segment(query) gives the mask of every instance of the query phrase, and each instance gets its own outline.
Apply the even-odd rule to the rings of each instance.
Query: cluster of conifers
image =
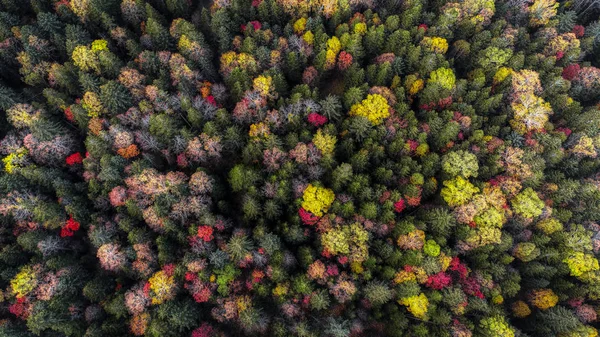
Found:
[[[0,337],[126,336],[175,337],[275,336],[326,337],[406,336],[415,337],[597,337],[600,318],[600,34],[599,7],[595,1],[455,0],[217,0],[210,4],[180,0],[0,0]]]

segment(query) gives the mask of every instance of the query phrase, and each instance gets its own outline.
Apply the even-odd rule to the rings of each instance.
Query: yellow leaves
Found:
[[[329,70],[334,68],[333,67],[335,66],[336,58],[336,54],[335,52],[331,50],[327,50],[326,52],[325,69]]]
[[[338,9],[338,1],[336,0],[320,0],[315,2],[318,6],[317,10],[322,9],[323,13],[326,18],[331,18],[331,17]]]
[[[363,273],[364,271],[364,267],[363,267],[361,262],[357,261],[354,261],[350,263],[350,268],[353,273],[359,275]]]
[[[252,307],[252,302],[251,298],[247,295],[245,295],[237,298],[236,302],[237,308],[240,313]]]
[[[312,140],[313,144],[321,151],[322,155],[326,156],[333,154],[337,140],[335,136],[326,134],[325,135],[320,128],[315,135]]]
[[[12,292],[18,299],[25,296],[35,289],[38,283],[37,278],[37,272],[33,267],[29,266],[24,266],[21,270],[10,282]]]
[[[567,105],[571,105],[574,101],[571,97],[567,97],[566,101]]]
[[[350,254],[350,262],[356,262],[359,264],[356,267],[360,266],[360,262],[365,261],[368,257],[368,248],[367,244],[368,240],[368,232],[358,223],[354,223],[348,226],[339,226],[325,232],[321,237],[321,243],[326,250],[333,255],[344,254]]]
[[[27,153],[27,151],[25,148],[21,148],[16,152],[11,153],[5,157],[2,161],[4,165],[4,169],[6,173],[12,174],[16,168],[20,167],[19,163],[22,161]]]
[[[331,37],[333,38],[328,39],[327,44],[326,42],[327,48],[325,56],[325,63],[324,68],[327,70],[333,69],[334,65],[335,67],[336,59],[338,54],[341,49],[341,44],[339,40],[336,36]]]
[[[491,19],[495,12],[495,2],[492,0],[465,0],[463,1],[446,3],[442,9],[441,24],[452,24],[456,22],[468,22],[472,25],[474,25],[479,28],[490,23]]]
[[[309,1],[305,0],[275,0],[288,14],[296,16],[300,16],[317,13],[322,13],[326,18],[330,18],[345,2],[340,2],[338,7],[338,0],[313,0]],[[346,5],[347,8],[347,2]]]
[[[416,275],[412,272],[402,270],[395,274],[394,281],[397,284],[399,284],[410,281],[416,281]]]
[[[297,34],[304,32],[306,25],[307,19],[303,17],[297,20],[296,21],[293,25],[294,32]]]
[[[479,228],[474,232],[466,239],[466,243],[473,248],[481,247],[490,244],[499,244],[501,241],[501,235],[502,233],[500,229],[492,227],[486,227],[482,228]]]
[[[374,125],[378,125],[382,123],[385,118],[389,117],[390,113],[389,112],[390,107],[386,99],[382,96],[378,94],[369,94],[366,99],[359,103],[355,104],[351,107],[350,114],[352,116],[361,116],[365,117]]]
[[[492,302],[495,304],[502,304],[504,301],[504,299],[502,295],[496,295],[492,297]]]
[[[306,210],[319,217],[323,216],[327,211],[335,199],[335,195],[332,190],[323,187],[315,186],[309,184],[305,190],[303,194],[303,198],[302,207]]]
[[[511,106],[513,113],[513,119],[510,120],[510,124],[517,133],[524,134],[531,131],[541,131],[548,120],[548,115],[553,113],[551,106],[541,98],[534,94],[541,91],[541,86],[538,73],[530,70],[523,70],[521,71],[512,73],[512,83]]]
[[[41,115],[41,110],[35,110],[31,105],[27,104],[16,104],[6,111],[6,116],[8,120],[14,127],[18,128],[22,128],[29,127],[35,122],[39,120]]]
[[[234,62],[237,58],[237,56],[236,52],[232,51],[225,52],[227,53],[222,54],[220,60],[221,66],[228,66]]]
[[[578,278],[584,281],[592,278],[588,274],[599,270],[600,266],[598,260],[592,255],[581,252],[575,252],[571,254],[566,258],[562,261],[566,263],[570,270],[570,275]]]
[[[72,10],[82,21],[85,21],[89,12],[90,8],[90,0],[71,0],[69,3]]]
[[[287,294],[289,290],[289,285],[287,284],[280,283],[274,288],[272,292],[274,296],[279,297],[283,296]]]
[[[271,133],[267,124],[263,122],[260,122],[255,124],[250,125],[249,135],[251,138],[255,138],[266,137]]]
[[[422,143],[418,145],[416,151],[415,149],[415,154],[417,157],[421,157],[425,155],[429,152],[429,145],[426,143]],[[432,177],[433,181],[434,180],[436,179]]]
[[[530,295],[530,301],[532,305],[542,310],[545,310],[555,306],[558,302],[559,298],[551,289],[539,289],[531,291],[533,292]]]
[[[256,62],[252,55],[245,53],[240,53],[237,58],[239,65],[240,66],[244,68],[245,68],[255,63]]]
[[[82,106],[87,112],[89,117],[95,118],[99,116],[104,110],[104,108],[100,99],[96,93],[92,92],[86,92],[83,97],[83,101]]]
[[[367,27],[365,23],[364,22],[360,22],[354,25],[354,33],[361,35],[365,35],[367,31]]]
[[[485,318],[480,321],[480,327],[484,332],[486,336],[505,337],[513,337],[515,336],[514,332],[503,316],[493,316],[491,317]]]
[[[178,43],[178,49],[181,51],[190,49],[192,45],[192,41],[185,35],[182,35],[179,40]]]
[[[99,62],[96,54],[89,47],[82,45],[75,47],[72,53],[72,58],[76,66],[84,72],[95,71],[96,73],[100,73]]]
[[[424,81],[421,79],[417,79],[412,83],[410,87],[409,92],[410,95],[414,95],[421,91],[424,87]]]
[[[454,207],[462,205],[469,201],[475,193],[479,192],[479,188],[476,187],[467,180],[461,177],[462,176],[457,176],[454,180],[443,181],[444,188],[442,188],[441,195],[448,204],[449,206]]]
[[[99,64],[98,53],[104,51],[108,51],[108,44],[106,40],[100,39],[92,42],[91,48],[84,45],[76,46],[72,53],[72,58],[76,66],[83,71],[87,72],[94,71],[98,74],[101,72]]]
[[[262,96],[266,96],[270,93],[269,92],[272,87],[272,77],[270,76],[266,76],[266,77],[261,75],[253,80],[253,82],[254,90],[258,91]]]
[[[507,67],[502,67],[498,69],[493,77],[493,83],[496,84],[503,82],[503,81],[513,73],[512,69]]]
[[[425,294],[421,293],[419,295],[398,299],[398,303],[407,307],[407,310],[411,313],[416,317],[420,319],[425,319],[428,309],[429,302]]]
[[[151,289],[153,293],[152,300],[152,304],[160,304],[168,300],[172,299],[175,295],[175,284],[174,277],[169,275],[164,271],[162,270],[155,273],[148,281]]]
[[[513,72],[511,81],[511,85],[513,94],[513,99],[517,97],[521,94],[530,93],[539,93],[541,90],[541,84],[538,73],[532,70],[525,69],[517,72]]]
[[[330,253],[333,255],[344,254],[349,254],[350,250],[347,233],[340,229],[333,229],[324,233],[321,238],[323,247]]]
[[[452,259],[452,257],[446,255],[442,252],[439,257],[439,263],[440,261],[442,271],[445,272],[450,266]]]
[[[310,45],[312,45],[314,42],[314,34],[310,31],[306,31],[308,32],[304,33],[302,37],[304,41]]]
[[[549,235],[553,234],[554,233],[563,229],[563,226],[557,219],[553,218],[547,218],[540,221],[536,224],[536,228],[544,232],[544,234]]]
[[[518,96],[516,101],[514,101],[511,105],[513,112],[513,118],[510,122],[511,126],[520,134],[524,134],[530,131],[538,131],[543,129],[545,124],[548,120],[548,116],[553,113],[552,109],[550,104],[532,93],[527,93]]]
[[[101,40],[96,40],[92,42],[92,45],[91,50],[96,53],[102,51],[107,51],[108,49],[108,44],[106,40],[100,39]]]
[[[428,79],[428,83],[432,83],[440,85],[444,89],[450,90],[454,88],[456,79],[452,69],[446,68],[440,68],[435,70],[430,73],[430,78]]]
[[[501,228],[504,223],[506,219],[505,218],[504,211],[497,209],[493,207],[489,207],[474,218],[474,220],[478,227],[494,227]]]
[[[234,68],[239,67],[245,70],[251,71],[255,71],[257,68],[257,63],[253,56],[245,53],[237,53],[233,51],[229,51],[221,55],[220,62],[220,70],[224,75],[228,76]]]
[[[577,155],[581,157],[587,157],[594,158],[597,156],[597,152],[595,149],[594,142],[592,138],[585,135],[583,135],[578,141],[576,145],[572,148],[572,152]]]
[[[427,50],[434,52],[438,54],[444,54],[446,53],[448,49],[448,45],[447,40],[441,37],[424,37],[421,43]]]
[[[544,54],[547,56],[555,56],[559,52],[564,52],[577,49],[580,47],[580,42],[574,33],[569,32],[553,37],[545,47],[544,50]]]
[[[533,218],[538,216],[542,214],[543,209],[545,205],[544,203],[533,189],[529,187],[521,192],[511,200],[511,204],[514,212],[525,218]]]
[[[540,26],[546,25],[554,16],[556,16],[559,5],[555,0],[537,0],[529,7],[530,21],[530,25],[535,27]]]
[[[327,44],[327,49],[332,51],[335,55],[337,55],[341,49],[341,44],[339,40],[336,36],[331,37],[333,38],[328,39]]]

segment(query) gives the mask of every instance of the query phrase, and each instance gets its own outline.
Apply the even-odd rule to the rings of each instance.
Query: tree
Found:
[[[350,116],[362,116],[367,118],[373,125],[377,125],[382,123],[385,118],[389,117],[389,110],[390,108],[386,99],[382,96],[378,94],[370,94],[359,104],[355,104],[351,107],[350,112]]]
[[[442,157],[442,167],[444,171],[452,176],[462,175],[465,178],[474,177],[478,177],[478,170],[479,166],[478,164],[477,157],[471,153],[463,151],[454,151],[450,152]]]

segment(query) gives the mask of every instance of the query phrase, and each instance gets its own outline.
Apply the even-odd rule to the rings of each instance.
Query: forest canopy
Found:
[[[600,320],[600,2],[596,0],[146,0],[0,0],[0,337],[235,337],[239,336],[308,337],[597,337]]]

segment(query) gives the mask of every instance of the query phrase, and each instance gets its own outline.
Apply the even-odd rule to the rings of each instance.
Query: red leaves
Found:
[[[479,283],[472,277],[469,277],[469,278],[462,280],[461,279],[462,289],[466,294],[474,296],[479,298],[482,299],[486,296],[481,292],[481,287]]]
[[[404,199],[401,199],[394,203],[394,208],[395,212],[400,213],[406,208],[406,207]]]
[[[568,128],[566,128],[560,127],[556,129],[556,131],[561,132],[565,134],[565,136],[569,137],[572,132],[572,130]]]
[[[437,101],[439,102],[432,102],[425,104],[421,104],[418,108],[425,110],[434,110],[432,109],[442,110],[448,107],[452,104],[453,100],[452,96],[447,96],[449,97],[442,98]]]
[[[70,216],[70,217],[66,222],[65,226],[61,229],[60,236],[63,237],[69,237],[73,236],[75,231],[78,231],[80,227],[80,223],[74,220],[72,216]]]
[[[260,22],[256,21],[251,21],[250,23],[253,27],[255,31],[258,30],[260,30],[262,26]]]
[[[417,141],[408,139],[410,140],[407,140],[407,145],[408,143],[411,152],[417,151],[416,150],[419,145],[419,143]]]
[[[191,336],[194,337],[211,337],[216,335],[214,332],[212,327],[206,323],[203,323],[201,326],[193,331]]]
[[[170,277],[171,276],[174,274],[175,265],[171,263],[169,264],[164,265],[163,269],[166,275]]]
[[[307,225],[313,225],[317,223],[319,219],[318,217],[307,211],[303,208],[300,208],[298,212],[299,215],[303,223]]]
[[[254,29],[254,31],[260,30],[262,26],[260,22],[255,20],[256,21],[251,21],[250,24]],[[247,27],[247,26],[243,24],[239,26],[242,32],[245,32]]]
[[[70,107],[67,107],[64,111],[65,118],[70,122],[75,122],[74,115],[72,112]]]
[[[308,122],[314,126],[317,127],[319,127],[323,125],[328,121],[327,117],[321,115],[313,112],[308,115]]]
[[[70,166],[77,164],[81,164],[83,159],[80,153],[77,152],[70,155],[66,158],[66,164]]]
[[[217,106],[216,100],[215,100],[214,96],[210,95],[206,97],[207,102],[214,106]]]
[[[211,292],[209,288],[205,287],[204,287],[192,295],[194,299],[197,303],[202,303],[207,302],[210,300]]]
[[[572,34],[573,32],[575,34],[577,38],[579,38],[583,37],[585,33],[585,29],[584,26],[580,25],[575,25],[572,30]]]
[[[459,276],[462,279],[467,277],[468,271],[466,267],[463,263],[461,263],[458,257],[453,257],[450,264],[450,270],[457,272]]]
[[[458,257],[453,257],[450,266],[450,270],[456,272],[458,275],[458,280],[462,286],[462,290],[468,295],[475,296],[482,299],[485,297],[481,290],[481,286],[477,280],[473,277],[467,277],[468,271],[466,265],[461,262]]]
[[[343,71],[344,70],[348,69],[351,65],[353,61],[353,58],[351,54],[345,51],[341,51],[339,54],[338,59],[338,68]]]
[[[62,228],[60,234],[61,237],[69,237],[73,236],[74,233],[71,231],[65,228]]]
[[[149,296],[151,288],[151,284],[148,282],[147,282],[144,284],[143,291],[146,296]]]
[[[572,81],[579,74],[580,68],[579,64],[571,64],[562,69],[564,70],[562,72],[562,77],[567,80]]]
[[[433,289],[440,290],[449,286],[452,282],[452,278],[447,274],[443,272],[439,272],[439,273],[432,275],[429,276],[426,283],[426,286]]]
[[[24,320],[29,316],[29,312],[30,306],[28,302],[26,297],[17,297],[17,302],[9,306],[9,312],[14,315]]]
[[[205,242],[209,242],[213,240],[214,239],[213,234],[214,229],[212,227],[208,226],[200,226],[198,229],[198,236]]]
[[[198,278],[197,274],[190,272],[186,272],[185,276],[185,280],[189,282],[191,282],[197,279]]]

